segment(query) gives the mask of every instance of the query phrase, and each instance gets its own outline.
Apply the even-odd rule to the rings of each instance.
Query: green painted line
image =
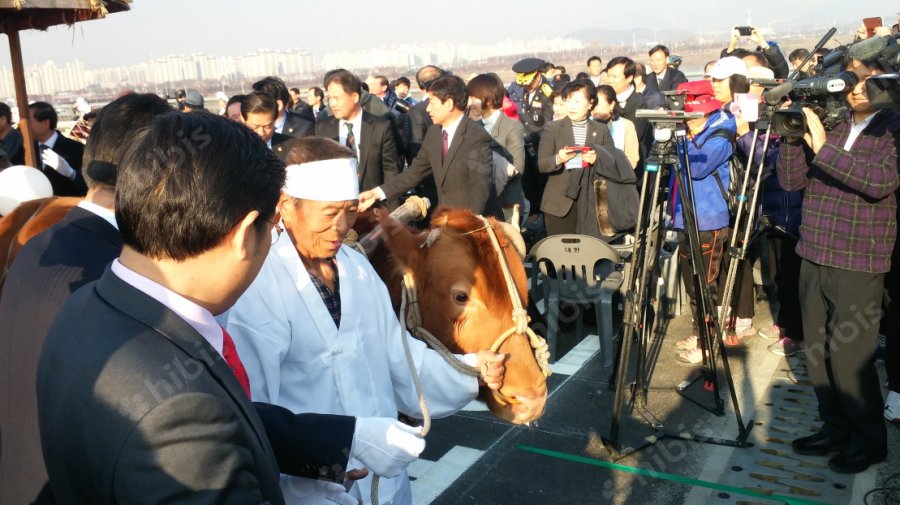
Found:
[[[517,448],[529,452],[574,462],[655,478],[677,483],[708,488],[713,490],[783,502],[788,505],[827,505],[826,503],[817,501],[773,494],[767,494],[743,488],[711,482],[690,478],[678,475],[622,465],[592,458],[549,450],[518,444]]]

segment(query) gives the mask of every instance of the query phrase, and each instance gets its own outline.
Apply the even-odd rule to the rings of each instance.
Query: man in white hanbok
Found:
[[[504,355],[486,351],[458,357],[483,371],[479,379],[457,372],[436,353],[401,329],[386,287],[363,255],[341,244],[356,219],[358,200],[357,160],[350,151],[329,139],[313,138],[301,140],[308,162],[287,167],[287,180],[279,206],[286,235],[275,242],[257,279],[224,318],[248,373],[254,400],[280,405],[294,411],[350,415],[358,418],[348,468],[364,468],[360,462],[384,445],[404,447],[410,463],[424,448],[424,440],[417,436],[419,429],[396,423],[385,423],[383,418],[395,418],[398,411],[412,417],[423,417],[401,338],[408,341],[432,417],[450,416],[476,397],[480,383],[497,390],[502,384]],[[356,497],[369,504],[372,474],[347,485],[347,493],[335,492],[334,484],[283,475],[281,483],[287,504],[356,503]],[[380,475],[379,504],[411,504],[409,479],[405,469],[391,475]]]

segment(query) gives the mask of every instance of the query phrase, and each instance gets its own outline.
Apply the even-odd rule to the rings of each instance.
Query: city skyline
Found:
[[[73,27],[54,27],[46,32],[26,31],[22,33],[23,60],[26,66],[53,61],[59,66],[78,60],[88,68],[97,68],[130,65],[167,55],[201,53],[211,56],[232,56],[258,50],[282,51],[297,48],[310,52],[317,63],[325,53],[363,51],[367,49],[394,45],[463,44],[488,44],[498,40],[565,37],[580,31],[599,29],[638,29],[724,32],[731,26],[748,22],[781,30],[809,26],[854,23],[864,17],[881,16],[887,25],[895,22],[896,13],[879,0],[858,0],[851,5],[833,0],[795,0],[790,11],[727,9],[714,0],[698,0],[682,6],[660,1],[616,5],[607,16],[600,8],[595,16],[564,4],[555,17],[540,0],[518,0],[514,3],[495,3],[486,12],[484,3],[476,0],[457,0],[450,6],[426,4],[375,4],[358,0],[346,0],[338,6],[281,0],[250,2],[235,0],[196,0],[181,2],[174,0],[135,0],[131,11],[114,14],[105,19],[78,24]],[[10,67],[8,51],[0,50],[0,66]]]

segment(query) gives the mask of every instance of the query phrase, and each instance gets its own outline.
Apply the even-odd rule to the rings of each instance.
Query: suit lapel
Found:
[[[589,120],[586,134],[585,145],[590,146],[596,145],[600,142],[599,131],[599,125],[595,121]]]
[[[118,248],[122,248],[122,239],[117,229],[101,217],[91,212],[81,208],[75,207],[65,216],[64,221],[72,224],[100,237],[108,242],[112,245]]]
[[[443,174],[440,183],[445,179],[455,156],[459,150],[461,145],[464,141],[464,138],[469,120],[467,117],[463,116],[455,132],[452,140],[448,148],[447,154],[443,162]]]
[[[260,444],[271,457],[275,461],[265,430],[249,399],[221,355],[191,326],[168,308],[144,293],[123,281],[108,267],[96,284],[96,291],[105,301],[126,315],[145,324],[166,338],[170,342],[199,363],[203,363],[212,376],[223,388],[238,406],[253,429]]]
[[[560,140],[562,140],[561,147],[574,146],[575,144],[574,136],[572,128],[572,122],[568,117],[563,120],[564,122],[560,126],[562,131],[560,133]]]
[[[359,152],[359,177],[360,181],[364,180],[367,169],[367,162],[370,149],[374,135],[374,126],[370,115],[363,110],[361,121],[360,130],[360,136],[356,139]]]

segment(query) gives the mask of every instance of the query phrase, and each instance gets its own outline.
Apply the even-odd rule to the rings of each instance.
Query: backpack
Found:
[[[729,169],[730,177],[729,186],[726,190],[717,169],[712,174],[728,207],[729,213],[732,219],[736,217],[738,208],[742,200],[747,201],[747,197],[740,194],[741,188],[746,171],[746,162],[743,156],[736,147],[735,138],[733,133],[725,129],[717,129],[704,140],[704,143],[714,137],[722,137],[729,141],[732,148],[732,154],[729,161]]]

